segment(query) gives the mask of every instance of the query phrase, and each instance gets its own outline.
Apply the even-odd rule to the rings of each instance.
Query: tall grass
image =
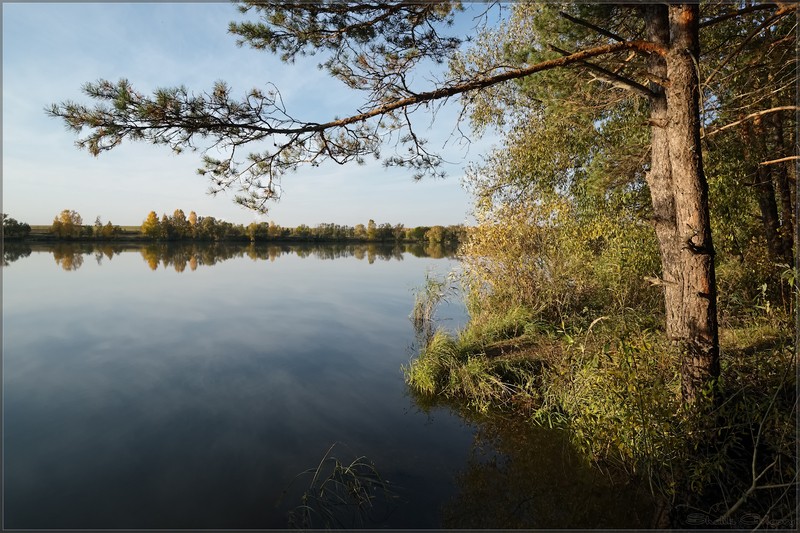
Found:
[[[295,480],[304,477],[312,477],[301,497],[301,503],[289,513],[289,527],[303,530],[323,528],[327,529],[360,528],[373,524],[380,524],[385,516],[380,516],[390,510],[397,497],[389,483],[382,478],[375,465],[364,456],[357,457],[351,461],[343,461],[333,455],[337,442],[328,449],[316,467],[307,470],[296,476]]]
[[[517,352],[531,315],[521,308],[505,315],[481,321],[455,335],[440,330],[435,331],[419,355],[404,370],[406,381],[413,391],[423,395],[464,400],[470,407],[486,413],[490,408],[527,398],[536,392],[534,383],[541,372],[543,362]],[[510,339],[515,339],[517,343],[507,344]]]

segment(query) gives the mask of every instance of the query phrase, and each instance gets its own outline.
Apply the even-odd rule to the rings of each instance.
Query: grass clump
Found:
[[[465,400],[470,407],[484,413],[494,406],[504,406],[513,400],[518,402],[534,393],[535,376],[541,371],[542,362],[531,359],[528,355],[519,353],[520,346],[526,342],[526,329],[530,324],[531,315],[523,309],[516,309],[502,316],[492,317],[479,322],[455,335],[439,330],[435,331],[419,355],[404,370],[406,381],[413,391],[422,395]]]

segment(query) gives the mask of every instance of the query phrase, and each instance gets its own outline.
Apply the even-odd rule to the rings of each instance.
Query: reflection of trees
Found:
[[[438,242],[429,242],[427,243],[416,243],[408,245],[406,251],[417,257],[446,258],[454,258],[456,254],[457,246],[445,244]]]
[[[11,263],[21,258],[29,256],[32,252],[30,245],[23,242],[3,242],[3,249],[2,266],[7,266]]]
[[[581,528],[648,528],[654,513],[654,508],[647,489],[620,481],[616,483],[581,459],[570,445],[564,432],[533,426],[523,420],[513,420],[497,415],[479,421],[472,452],[464,470],[457,475],[458,494],[442,508],[442,528],[500,529]]]
[[[74,271],[78,269],[82,266],[84,260],[83,255],[86,251],[84,246],[60,243],[60,244],[55,245],[52,251],[56,263],[65,271]],[[88,253],[92,253],[90,248]]]
[[[267,244],[251,243],[247,244],[223,242],[193,243],[152,243],[142,246],[138,249],[152,270],[157,269],[160,263],[164,268],[172,267],[177,272],[183,272],[187,266],[193,271],[199,266],[210,265],[236,257],[247,257],[254,261],[263,260],[274,261],[281,256],[293,254],[301,258],[313,258],[325,260],[353,257],[360,260],[367,259],[371,264],[377,259],[387,261],[395,260],[402,261],[413,245],[383,245],[375,243],[321,243],[309,244],[271,243]],[[419,257],[426,257],[425,249],[417,247],[412,253]],[[435,247],[436,257],[445,257]]]
[[[402,261],[405,253],[409,253],[416,257],[453,257],[454,250],[447,250],[437,245],[363,243],[235,243],[219,242],[161,243],[157,242],[140,245],[119,243],[63,242],[52,244],[35,244],[32,249],[31,243],[19,242],[4,242],[3,261],[4,266],[31,254],[33,250],[52,252],[55,260],[64,270],[75,271],[83,265],[84,255],[93,255],[98,265],[127,250],[138,251],[151,269],[156,270],[160,265],[164,268],[172,268],[177,272],[184,272],[187,267],[192,271],[203,265],[211,265],[230,259],[245,256],[255,261],[261,260],[273,262],[283,255],[295,255],[301,258],[311,257],[324,260],[353,257],[359,260],[367,260],[371,265],[375,260],[390,261]]]
[[[102,261],[104,257],[111,261],[114,255],[118,255],[122,252],[121,248],[113,246],[107,243],[99,244],[94,246],[94,253],[96,261],[98,265],[102,264]]]
[[[566,431],[536,426],[527,419],[499,412],[480,416],[458,402],[422,396],[409,389],[414,404],[426,413],[438,408],[448,408],[476,429],[471,452],[463,469],[455,476],[456,494],[441,507],[441,527],[449,529],[583,529],[652,528],[656,513],[656,506],[645,482],[638,482],[625,475],[602,471],[580,456],[569,441],[569,435]]]

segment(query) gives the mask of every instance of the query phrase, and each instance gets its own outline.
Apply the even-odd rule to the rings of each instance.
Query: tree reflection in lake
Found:
[[[9,241],[3,243],[3,249],[2,266],[7,266],[11,263],[25,257],[28,257],[32,252],[31,246],[24,242]]]
[[[126,250],[138,250],[151,270],[159,268],[173,268],[176,272],[193,271],[200,266],[209,266],[229,259],[247,257],[253,260],[265,260],[274,261],[282,255],[293,254],[301,258],[311,257],[326,260],[351,257],[361,260],[366,259],[370,265],[377,260],[388,261],[402,261],[404,252],[416,257],[451,258],[455,257],[455,249],[436,244],[423,245],[416,244],[344,243],[284,243],[280,244],[193,243],[150,243],[142,245],[128,244],[61,243],[28,245],[24,243],[10,243],[4,248],[3,259],[4,266],[29,255],[33,251],[48,251],[52,253],[57,264],[67,271],[75,271],[83,265],[84,255],[93,255],[99,266],[105,257],[109,260]]]
[[[73,271],[77,270],[82,266],[84,259],[83,257],[84,253],[81,246],[70,243],[59,243],[53,247],[52,252],[56,263],[65,271]]]
[[[566,431],[536,426],[529,421],[505,416],[502,412],[480,416],[448,401],[450,409],[476,428],[472,451],[465,467],[456,476],[457,494],[442,506],[441,527],[449,529],[557,529],[650,528],[655,512],[654,502],[645,484],[616,478],[583,460],[569,442]],[[418,407],[425,412],[436,406],[412,393]]]

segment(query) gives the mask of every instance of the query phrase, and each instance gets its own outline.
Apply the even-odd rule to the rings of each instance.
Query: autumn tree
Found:
[[[430,243],[441,244],[444,240],[444,226],[437,225],[432,227],[426,232],[425,237]]]
[[[153,239],[159,238],[161,236],[161,232],[160,223],[157,215],[155,211],[150,211],[141,226],[141,233],[146,236]]]
[[[55,218],[51,226],[51,233],[62,238],[72,238],[81,236],[82,226],[82,218],[76,211],[65,209]]]
[[[532,85],[561,72],[580,72],[644,98],[649,106],[650,146],[646,180],[651,197],[654,225],[663,266],[659,282],[665,293],[666,331],[682,351],[685,402],[691,405],[702,390],[715,381],[719,367],[714,256],[701,142],[700,88],[697,70],[703,71],[698,27],[704,23],[698,3],[660,5],[566,6],[561,22],[535,44],[519,64],[503,62],[450,74],[430,87],[420,87],[412,73],[428,61],[443,62],[453,58],[463,40],[447,31],[461,5],[457,2],[373,4],[241,1],[241,13],[256,15],[254,19],[229,25],[241,44],[278,53],[286,63],[305,53],[326,55],[322,65],[331,76],[365,95],[365,101],[349,115],[331,120],[305,121],[292,116],[275,88],[253,89],[237,100],[228,85],[220,81],[205,93],[191,93],[186,87],[162,88],[149,97],[135,90],[127,80],[86,83],[84,92],[99,103],[92,107],[69,101],[52,105],[47,111],[78,133],[89,130],[77,143],[94,155],[115,148],[125,139],[144,141],[181,150],[203,141],[228,152],[220,158],[205,153],[200,173],[210,178],[213,190],[238,188],[237,203],[264,211],[267,201],[280,196],[282,176],[304,164],[315,165],[327,160],[342,164],[378,155],[386,139],[393,137],[401,149],[385,158],[386,165],[410,167],[416,177],[441,174],[441,156],[430,151],[411,120],[415,111],[429,109],[432,104],[460,94],[466,103],[516,80]],[[735,20],[741,16],[739,5],[729,5],[713,12],[718,20]],[[777,18],[788,15],[792,6],[765,5]],[[242,148],[255,145],[270,147],[241,159]],[[574,45],[549,47],[548,39]]]
[[[366,238],[371,241],[378,239],[378,227],[373,219],[369,219],[366,229]]]

